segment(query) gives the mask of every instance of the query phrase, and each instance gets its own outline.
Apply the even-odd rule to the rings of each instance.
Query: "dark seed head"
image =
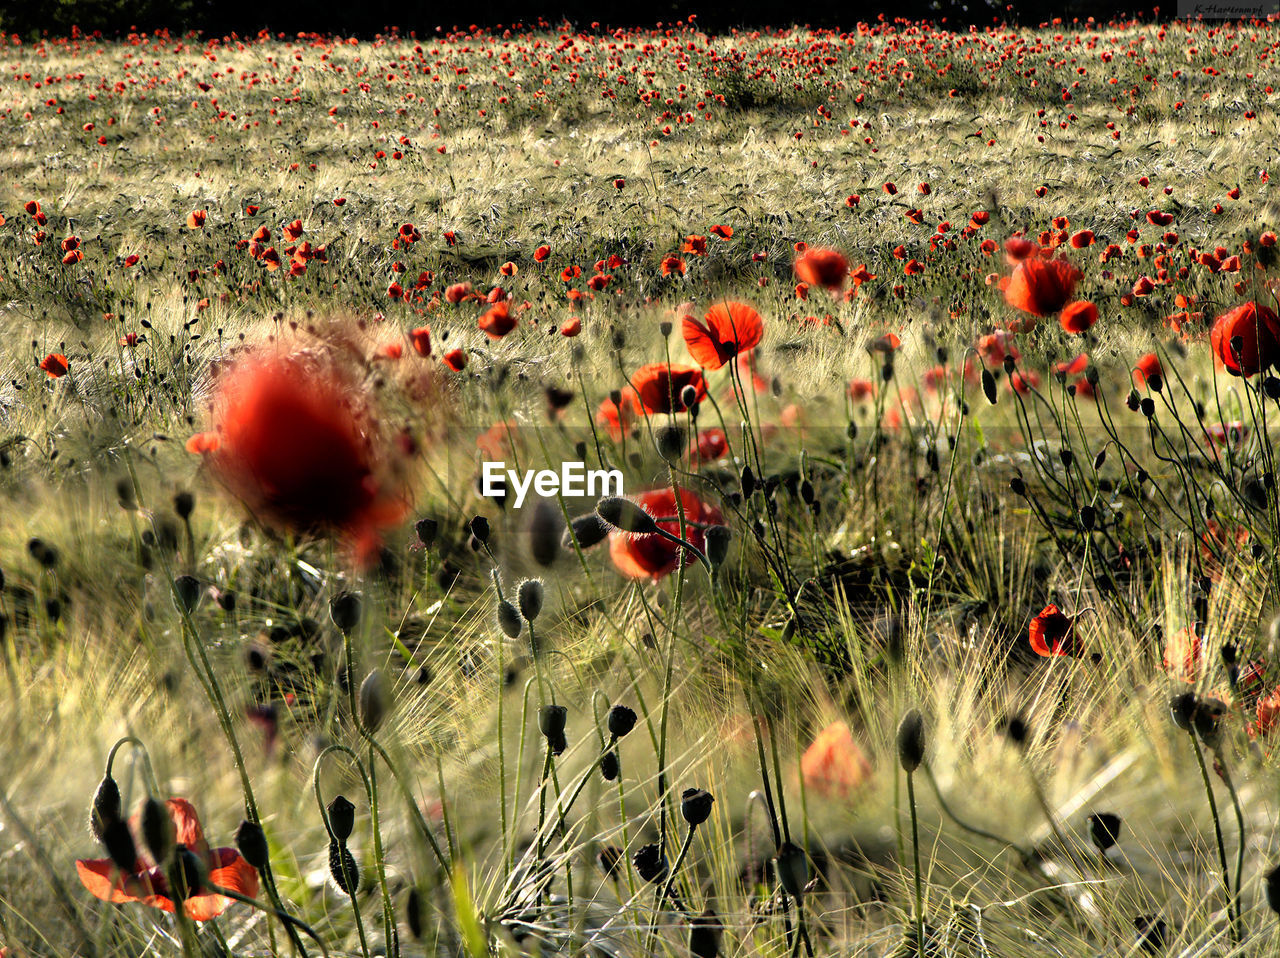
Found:
[[[601,774],[605,781],[615,781],[620,773],[620,763],[618,755],[616,751],[610,750],[601,757],[600,764],[600,768]]]
[[[613,705],[607,715],[607,725],[610,735],[618,739],[625,737],[634,727],[637,721],[637,715],[632,709],[624,705]]]
[[[175,826],[166,805],[157,799],[149,796],[142,804],[140,819],[140,830],[145,847],[155,862],[161,865],[167,861],[175,846],[176,836]]]
[[[189,615],[195,611],[199,603],[202,591],[199,581],[192,575],[180,575],[174,581],[174,597],[180,611],[184,612]]]
[[[910,773],[915,771],[923,761],[926,744],[923,718],[919,710],[913,708],[906,713],[900,723],[897,734],[897,750],[900,763],[905,770]]]
[[[580,548],[588,548],[602,541],[609,535],[610,527],[597,513],[593,512],[573,519],[562,535],[562,543],[565,548],[572,548],[575,539]]]
[[[195,503],[195,498],[193,493],[184,490],[175,494],[173,502],[175,512],[181,520],[188,520],[194,511]]]
[[[656,884],[666,877],[668,870],[668,864],[661,852],[658,844],[652,843],[643,846],[634,853],[633,864],[643,881]]]
[[[723,926],[713,909],[708,907],[702,914],[689,919],[689,949],[694,958],[717,958],[719,950]]]
[[[132,874],[138,863],[138,855],[134,839],[127,823],[121,817],[105,825],[101,839],[114,865],[126,874]]]
[[[427,547],[431,546],[434,542],[438,533],[438,523],[436,519],[425,517],[415,522],[415,531],[421,544]]]
[[[344,636],[350,634],[360,622],[362,602],[359,594],[347,591],[343,591],[333,598],[330,603],[330,616],[333,623]]]
[[[424,910],[421,892],[416,885],[410,888],[406,898],[405,911],[406,922],[411,936],[417,941],[422,940],[424,929]]]
[[[699,826],[709,818],[715,798],[704,789],[696,788],[690,788],[683,791],[681,801],[681,814],[685,821],[692,828]]]
[[[258,870],[262,870],[267,866],[269,859],[269,850],[267,841],[262,828],[259,824],[243,819],[236,832],[235,839],[236,846],[247,863],[252,867]]]
[[[800,899],[808,882],[808,866],[807,855],[803,849],[791,842],[785,842],[779,847],[776,858],[777,874],[784,889],[793,896]]]
[[[1119,816],[1113,813],[1098,813],[1089,816],[1090,833],[1092,841],[1101,853],[1105,853],[1109,848],[1117,844],[1121,828],[1121,820]]]
[[[543,606],[544,590],[542,581],[538,579],[528,579],[521,584],[518,591],[519,610],[524,619],[531,622],[537,618]]]
[[[490,525],[487,519],[483,516],[474,516],[470,522],[469,528],[472,535],[478,541],[482,544],[486,544],[491,536]]]
[[[501,630],[509,639],[517,639],[521,634],[524,627],[524,622],[518,609],[510,601],[503,599],[498,603],[497,612],[498,623]]]
[[[112,823],[121,819],[122,804],[118,785],[112,777],[106,775],[98,785],[93,797],[90,813],[90,829],[98,841],[103,842],[106,827]]]
[[[353,832],[354,826],[355,805],[343,796],[338,794],[327,806],[327,812],[329,827],[332,834],[338,841],[345,842]]]

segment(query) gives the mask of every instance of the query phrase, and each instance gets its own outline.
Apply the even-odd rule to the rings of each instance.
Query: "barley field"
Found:
[[[710,35],[690,20],[658,28],[206,37],[174,34],[0,40],[0,734],[0,956],[287,955],[641,958],[1271,956],[1280,948],[1280,499],[1280,316],[1276,22],[1052,23],[972,29],[884,20],[834,32],[791,27]]]

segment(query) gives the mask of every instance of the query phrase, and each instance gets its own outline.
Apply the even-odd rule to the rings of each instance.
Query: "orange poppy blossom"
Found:
[[[655,533],[634,534],[615,529],[609,535],[610,557],[619,571],[632,578],[661,579],[694,557],[685,547]],[[688,489],[680,489],[680,499],[685,519],[685,540],[697,550],[705,551],[704,528],[723,523],[723,516],[717,508],[704,502]],[[644,492],[631,498],[656,520],[659,527],[676,536],[680,536],[680,523],[675,492],[669,487]]]
[[[62,378],[69,370],[69,361],[65,355],[58,353],[50,353],[39,362],[38,367],[53,379]]]
[[[697,401],[704,399],[707,393],[706,384],[702,370],[697,367],[656,363],[643,366],[634,373],[630,383],[644,411],[652,414],[663,413],[680,413],[686,411],[683,394],[686,385],[694,387]]]
[[[1280,357],[1280,318],[1267,306],[1250,301],[1239,305],[1216,319],[1210,333],[1210,343],[1216,359],[1232,375],[1248,378],[1274,364]]]
[[[761,341],[763,334],[763,323],[758,311],[743,302],[727,301],[712,306],[705,315],[705,325],[687,314],[682,320],[683,335],[690,353],[696,362],[705,369],[718,369],[741,352],[751,349]]]
[[[695,441],[691,443],[690,457],[695,463],[715,461],[725,456],[728,450],[728,442],[727,437],[723,429],[717,427],[703,430],[698,433]]]
[[[1035,654],[1045,657],[1078,655],[1082,649],[1075,633],[1075,618],[1066,616],[1053,604],[1049,604],[1031,621],[1029,629],[1029,642]]]
[[[857,745],[847,724],[837,720],[821,730],[800,758],[801,777],[807,790],[828,798],[847,798],[871,778],[872,766],[864,751]]]
[[[212,890],[213,885],[253,898],[258,893],[258,874],[236,849],[227,847],[210,848],[193,805],[187,799],[174,797],[167,800],[166,805],[175,830],[178,850],[192,852],[208,870],[207,881],[190,893],[183,903],[185,913],[194,921],[209,921],[221,915],[233,900]],[[113,903],[137,902],[171,913],[175,910],[175,901],[163,869],[140,856],[130,873],[124,874],[110,858],[77,860],[75,864],[80,881],[89,892],[99,899]],[[136,818],[129,823],[133,831],[138,831]]]
[[[1152,352],[1139,358],[1133,370],[1133,377],[1135,384],[1140,385],[1145,384],[1157,391],[1161,388],[1163,381],[1163,369],[1158,357]]]
[[[1063,309],[1059,317],[1059,321],[1065,333],[1082,334],[1092,327],[1099,317],[1096,305],[1088,301],[1081,300],[1069,303]]]
[[[496,340],[501,338],[513,330],[518,322],[517,318],[510,315],[508,303],[505,299],[496,303],[479,318],[478,325],[490,338]]]
[[[803,250],[793,263],[793,269],[800,280],[810,286],[821,286],[829,290],[838,291],[844,287],[849,273],[848,261],[839,251],[829,248],[811,247]]]
[[[430,357],[432,352],[430,337],[430,328],[426,326],[416,328],[409,333],[409,337],[411,344],[416,352],[423,357]]]
[[[196,210],[189,213],[186,220],[186,224],[188,228],[194,230],[204,227],[207,217],[207,210]]]
[[[616,403],[613,398],[605,398],[598,407],[596,417],[598,422],[605,426],[614,443],[620,441],[625,433],[629,431],[641,414],[641,404],[633,389],[629,387],[621,391]]]
[[[1082,277],[1081,271],[1064,258],[1047,259],[1037,256],[1023,259],[1015,268],[1004,287],[1005,300],[1010,306],[1037,317],[1048,316],[1059,312],[1071,302],[1075,286]]]

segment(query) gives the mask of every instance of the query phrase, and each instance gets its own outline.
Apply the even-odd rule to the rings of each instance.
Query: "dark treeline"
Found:
[[[577,30],[608,29],[620,26],[654,27],[659,22],[669,25],[695,12],[699,28],[716,32],[737,28],[783,27],[796,23],[819,27],[852,28],[860,21],[873,21],[882,14],[892,18],[927,19],[952,26],[970,24],[983,26],[1002,21],[1032,25],[1058,17],[1068,21],[1093,16],[1102,22],[1115,17],[1115,5],[1101,0],[1069,0],[1057,3],[1006,3],[993,0],[903,0],[890,4],[820,2],[795,5],[746,0],[701,6],[682,0],[655,0],[642,4],[602,4],[596,0],[495,0],[474,4],[417,3],[393,0],[309,0],[303,3],[264,3],[259,0],[49,0],[33,3],[0,3],[0,29],[28,37],[69,34],[73,29],[113,35],[166,28],[175,33],[198,29],[208,36],[230,35],[252,36],[263,29],[292,34],[303,31],[368,37],[392,27],[424,37],[474,24],[490,28],[544,22],[556,28],[567,20]]]

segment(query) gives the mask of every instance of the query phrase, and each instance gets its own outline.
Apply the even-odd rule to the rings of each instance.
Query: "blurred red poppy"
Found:
[[[1079,643],[1074,631],[1075,619],[1062,613],[1055,604],[1050,604],[1032,620],[1029,630],[1029,639],[1032,649],[1039,655],[1045,657],[1075,655],[1080,651]]]
[[[1139,358],[1133,370],[1133,378],[1135,383],[1139,385],[1146,384],[1158,390],[1163,382],[1163,372],[1161,364],[1157,356],[1152,352]]]
[[[847,259],[838,251],[830,248],[812,247],[804,250],[796,259],[793,265],[798,278],[811,286],[821,286],[834,291],[842,289],[846,282],[849,270]]]
[[[1280,318],[1268,307],[1251,301],[1237,306],[1216,319],[1210,333],[1210,343],[1216,357],[1231,375],[1250,377],[1274,364],[1280,357]]]
[[[186,220],[187,227],[192,230],[201,228],[205,225],[207,214],[207,210],[196,210],[189,213]]]
[[[430,332],[430,328],[424,326],[412,330],[409,334],[410,341],[415,351],[422,357],[429,357],[432,351],[431,347]]]
[[[51,378],[57,379],[65,375],[69,370],[69,362],[65,355],[57,353],[49,353],[39,364],[39,368],[45,372]]]
[[[612,440],[616,442],[620,441],[625,433],[629,431],[641,412],[640,403],[633,390],[628,388],[622,391],[617,402],[610,398],[603,400],[597,409],[596,420],[605,426]]]
[[[706,397],[706,385],[702,370],[697,367],[669,365],[664,363],[656,363],[640,367],[632,377],[631,384],[644,409],[650,413],[677,413],[686,411],[683,395],[686,386],[694,386],[697,402]]]
[[[696,440],[693,444],[690,453],[691,457],[696,461],[708,462],[717,460],[723,457],[728,449],[728,442],[724,430],[720,428],[712,428],[700,431]]]
[[[692,558],[684,547],[656,534],[633,534],[616,530],[610,533],[610,555],[616,567],[626,575],[635,578],[662,578]],[[702,501],[689,490],[681,489],[680,500],[684,514],[686,541],[701,551],[705,548],[704,530],[707,526],[721,524],[724,518],[718,509]],[[675,493],[670,487],[642,493],[634,497],[634,501],[653,517],[661,528],[675,535],[680,535],[680,523]]]
[[[111,859],[76,860],[77,873],[84,887],[97,898],[113,903],[137,902],[171,913],[175,910],[175,901],[164,869],[140,856],[130,873],[124,874]],[[169,798],[166,805],[175,830],[178,850],[192,853],[207,870],[207,885],[216,885],[252,898],[258,893],[258,874],[233,847],[210,848],[195,809],[185,798]],[[191,890],[183,902],[186,914],[195,921],[209,921],[222,914],[233,901],[203,885]],[[132,830],[138,832],[137,817],[129,822]]]
[[[1004,291],[1006,302],[1015,308],[1039,317],[1051,315],[1058,312],[1071,301],[1075,286],[1082,276],[1081,271],[1063,258],[1048,260],[1038,257],[1024,259],[1015,269]]]
[[[456,348],[445,353],[442,357],[442,361],[454,372],[460,372],[466,367],[468,360],[466,352],[460,348]]]
[[[682,248],[682,252],[704,257],[707,253],[707,240],[706,236],[696,235],[688,235],[685,240]]]
[[[705,369],[718,369],[740,352],[751,349],[761,341],[763,333],[763,322],[758,312],[751,306],[741,302],[729,301],[713,305],[705,315],[705,325],[690,316],[685,316],[682,321],[683,336],[690,353],[696,362]]]
[[[1076,334],[1082,334],[1092,327],[1097,320],[1098,314],[1096,305],[1088,301],[1075,301],[1064,307],[1059,317],[1060,324],[1065,332]]]
[[[504,300],[496,303],[479,318],[478,325],[490,338],[496,340],[501,338],[513,330],[518,323],[518,319],[510,314],[508,302]]]
[[[716,236],[725,241],[731,239],[734,234],[732,227],[725,225],[714,225],[709,229],[709,233]]]
[[[854,740],[850,728],[845,722],[837,721],[822,729],[800,758],[800,770],[806,789],[822,797],[842,799],[847,798],[871,778],[872,766],[865,753]]]

